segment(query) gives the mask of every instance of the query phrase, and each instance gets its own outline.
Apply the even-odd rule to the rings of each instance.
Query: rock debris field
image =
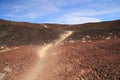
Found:
[[[120,80],[120,20],[105,22],[95,23],[91,23],[75,25],[71,25],[47,24],[35,24],[23,22],[15,22],[3,20],[0,20],[0,80]]]

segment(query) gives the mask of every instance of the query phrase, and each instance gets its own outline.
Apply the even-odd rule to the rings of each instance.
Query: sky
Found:
[[[92,22],[96,22],[107,21],[116,20],[120,19],[120,0],[0,0],[0,19],[2,19],[14,21],[24,22],[41,23],[50,23],[67,24],[79,24]]]

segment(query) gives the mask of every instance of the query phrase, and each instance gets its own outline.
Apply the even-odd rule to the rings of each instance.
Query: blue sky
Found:
[[[31,22],[34,23],[51,23],[68,24],[78,24],[90,22],[96,22],[107,21],[120,19],[120,0],[0,0],[0,17],[1,19],[5,19],[15,21]]]

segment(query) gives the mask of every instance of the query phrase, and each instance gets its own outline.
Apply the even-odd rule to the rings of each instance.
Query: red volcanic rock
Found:
[[[74,25],[58,24],[37,24],[22,22],[16,22],[10,21],[0,20],[0,80],[120,80],[120,20],[105,22],[96,23],[78,24]],[[56,45],[55,43],[64,32],[69,30],[74,32],[73,33],[73,34],[68,37],[62,42],[61,43]],[[48,53],[42,58],[39,56],[42,49],[45,49],[42,51]],[[51,47],[47,45],[52,42]]]

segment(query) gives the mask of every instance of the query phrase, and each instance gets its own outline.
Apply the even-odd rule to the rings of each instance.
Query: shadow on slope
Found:
[[[29,23],[25,23],[25,24],[29,24],[29,25],[24,25],[24,22],[22,25],[22,23],[18,23],[3,21],[1,21],[0,24],[0,45],[11,46],[26,45],[35,44],[39,45],[38,44],[48,43],[58,38],[60,33],[63,31],[60,31],[48,28],[42,27],[44,26],[39,24],[37,27],[36,24],[31,24],[31,26]]]
[[[49,27],[47,29],[44,25],[44,24],[36,24],[23,22],[14,22],[10,21],[0,20],[0,45],[5,46],[17,46],[24,45],[37,44],[35,45],[50,43],[50,42],[55,40],[59,37],[60,33],[64,32],[64,30],[74,31],[74,32],[71,36],[66,39],[69,40],[86,40],[84,39],[91,40],[99,40],[103,39],[107,37],[116,38],[120,37],[120,20],[105,22],[95,23],[79,24],[74,25],[56,24],[45,24],[46,25]]]

